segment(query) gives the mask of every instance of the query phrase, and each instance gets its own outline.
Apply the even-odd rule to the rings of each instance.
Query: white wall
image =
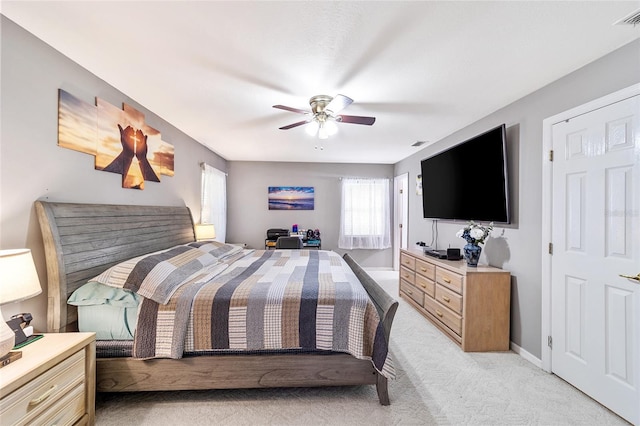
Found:
[[[542,122],[545,118],[631,85],[640,82],[640,40],[636,40],[604,57],[464,128],[396,164],[395,175],[408,172],[412,183],[420,172],[420,160],[502,123],[507,125],[509,179],[511,187],[512,224],[496,229],[485,247],[480,261],[504,268],[512,273],[511,340],[537,358],[541,358],[541,263],[543,248],[550,240],[541,234],[542,160]],[[421,241],[431,242],[431,220],[422,219],[422,207],[417,196],[410,197],[409,219],[409,242]],[[462,247],[464,242],[454,236],[464,222],[439,221],[439,247]]]
[[[227,170],[226,161],[128,97],[2,16],[1,26],[0,165],[0,249],[28,248],[32,250],[39,276],[45,292],[38,297],[19,303],[3,306],[3,314],[7,317],[18,312],[32,312],[34,317],[33,325],[39,330],[46,329],[46,270],[42,239],[33,204],[38,199],[67,202],[160,205],[185,205],[191,208],[195,221],[199,220],[200,208],[200,162],[205,161],[222,170]],[[145,114],[147,124],[161,132],[163,139],[175,146],[175,177],[161,176],[161,183],[147,182],[144,190],[121,189],[121,175],[95,170],[92,156],[57,146],[58,88],[63,89],[93,105],[97,96],[119,107],[124,101]]]
[[[348,252],[337,248],[339,230],[341,190],[339,177],[376,177],[393,178],[393,165],[320,163],[254,162],[229,162],[228,193],[228,217],[227,240],[231,242],[241,242],[246,243],[253,248],[263,249],[267,228],[290,228],[294,223],[305,229],[312,228],[321,230],[322,249],[333,250],[341,254]],[[307,211],[294,211],[268,210],[267,191],[268,186],[313,186],[315,193],[315,209]],[[392,267],[392,249],[384,250],[349,250],[350,255],[363,266]]]

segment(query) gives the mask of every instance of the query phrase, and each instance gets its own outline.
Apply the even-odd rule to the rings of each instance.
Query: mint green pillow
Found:
[[[117,307],[132,308],[137,308],[140,302],[141,296],[130,291],[105,285],[95,281],[90,281],[72,293],[68,300],[68,304],[77,306],[96,305],[109,305]]]
[[[78,325],[79,331],[88,332],[96,332],[96,340],[132,340],[134,335],[137,321],[138,307],[141,301],[141,296],[127,290],[111,287],[95,281],[90,281],[73,292],[68,300],[68,304],[78,306]]]

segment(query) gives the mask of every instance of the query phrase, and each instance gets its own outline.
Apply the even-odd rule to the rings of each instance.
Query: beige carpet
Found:
[[[327,388],[233,390],[134,393],[125,394],[98,394],[96,408],[98,425],[334,425],[393,425],[614,425],[627,423],[562,380],[541,370],[514,353],[464,353],[402,300],[393,326],[391,348],[398,377],[388,385],[392,405],[380,407],[374,386]],[[371,274],[389,292],[397,297],[397,272],[372,270]]]

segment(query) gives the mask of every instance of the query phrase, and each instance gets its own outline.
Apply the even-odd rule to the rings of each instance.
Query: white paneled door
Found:
[[[630,422],[640,425],[640,281],[620,275],[634,276],[640,272],[640,96],[634,96],[553,125],[552,201],[551,320],[552,351],[551,360],[552,371]]]

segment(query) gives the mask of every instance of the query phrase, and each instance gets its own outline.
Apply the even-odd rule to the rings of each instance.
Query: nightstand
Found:
[[[0,418],[3,424],[50,424],[71,425],[86,424],[93,425],[95,421],[95,333],[54,333],[45,334],[43,338],[21,348],[22,354],[21,358],[0,369]]]

